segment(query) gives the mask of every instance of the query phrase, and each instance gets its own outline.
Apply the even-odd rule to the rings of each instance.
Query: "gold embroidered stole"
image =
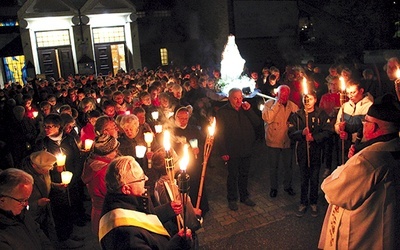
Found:
[[[118,227],[125,226],[134,226],[142,228],[151,232],[169,237],[169,234],[164,227],[156,215],[152,214],[147,214],[140,212],[132,210],[118,208],[110,211],[101,217],[99,224],[99,241],[109,232],[113,229]]]
[[[329,249],[337,249],[337,247],[338,229],[340,224],[341,218],[344,212],[344,209],[336,205],[332,205],[331,213],[330,214],[326,232],[325,243],[324,250]]]

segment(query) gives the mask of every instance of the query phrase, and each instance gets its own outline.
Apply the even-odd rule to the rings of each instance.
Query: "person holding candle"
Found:
[[[20,168],[32,176],[34,181],[33,190],[29,200],[29,209],[27,212],[31,214],[34,219],[40,226],[46,236],[50,238],[50,232],[55,233],[53,218],[51,212],[49,195],[51,188],[65,189],[64,185],[59,183],[53,183],[52,184],[49,171],[52,170],[57,159],[54,155],[46,151],[38,151],[31,154],[27,157],[23,159]]]
[[[64,166],[57,166],[57,169],[51,171],[50,173],[52,182],[57,183],[61,183],[61,171],[66,170],[73,172],[73,177],[71,182],[68,186],[68,190],[51,189],[49,196],[52,204],[51,205],[53,217],[54,217],[55,227],[58,239],[62,246],[68,247],[68,245],[77,247],[78,244],[73,243],[74,239],[82,240],[82,238],[72,236],[74,222],[78,225],[82,225],[86,222],[83,204],[83,197],[81,197],[79,180],[82,173],[83,165],[83,160],[81,157],[80,151],[73,137],[70,135],[63,132],[61,116],[57,114],[51,114],[44,118],[44,126],[46,134],[46,137],[38,142],[37,147],[40,151],[44,149],[56,156],[61,155],[65,156]]]
[[[248,102],[243,102],[243,95],[241,89],[234,88],[229,91],[228,103],[221,107],[217,112],[216,120],[217,122],[216,129],[215,144],[217,149],[228,168],[227,185],[227,198],[229,208],[234,211],[238,210],[237,201],[239,197],[241,202],[248,206],[253,206],[257,205],[249,198],[250,195],[247,188],[248,184],[248,178],[250,166],[250,159],[255,141],[255,128],[261,124],[261,120],[253,110]]]
[[[187,168],[187,172],[190,176],[190,186],[189,195],[194,206],[197,203],[200,181],[202,171],[203,155],[204,140],[205,136],[202,132],[197,126],[190,124],[190,113],[187,107],[179,107],[175,113],[174,120],[175,126],[172,130],[173,139],[172,142],[172,147],[177,153],[179,157],[183,156],[183,151],[185,144],[189,143],[190,140],[197,139],[198,147],[190,147],[189,154],[191,159]],[[200,208],[204,216],[209,210],[209,206],[208,202],[206,189],[204,187],[203,191],[203,195],[201,198]]]
[[[87,113],[88,122],[87,123],[84,127],[81,128],[80,135],[80,139],[82,143],[86,143],[85,142],[87,139],[92,140],[94,140],[96,136],[94,125],[95,125],[97,120],[100,116],[101,115],[99,111],[95,110],[92,110]]]
[[[146,159],[141,160],[137,157],[136,146],[141,145],[145,146],[147,144],[144,140],[144,134],[139,135],[139,119],[134,115],[124,115],[121,120],[120,125],[123,130],[123,134],[119,138],[120,145],[119,149],[119,153],[124,156],[131,156],[138,160],[138,161],[142,163],[142,167],[146,173],[149,177],[147,184],[150,188],[150,195],[153,196],[152,188],[154,185],[155,179],[154,172],[148,168],[147,159],[151,159],[153,152],[160,146],[154,141],[151,145],[151,151],[146,152]]]
[[[358,144],[362,139],[362,128],[363,130],[362,120],[373,102],[368,95],[364,94],[364,89],[358,81],[351,80],[347,82],[346,88],[346,92],[348,96],[349,100],[343,104],[338,113],[336,121],[334,127],[335,131],[339,136],[341,140],[344,140],[344,148],[339,152],[344,152],[345,162],[348,158],[349,147],[353,144]]]
[[[81,177],[83,181],[87,187],[89,195],[90,195],[92,204],[91,215],[91,228],[94,235],[98,236],[98,230],[100,217],[106,192],[105,175],[111,160],[115,158],[118,154],[118,148],[120,144],[117,139],[109,135],[101,135],[94,140],[93,151],[88,158],[85,163],[83,172]]]
[[[287,133],[288,130],[287,121],[290,115],[299,109],[295,103],[289,100],[290,92],[290,87],[286,85],[282,85],[277,88],[277,100],[268,100],[265,104],[262,113],[262,118],[265,123],[265,135],[267,148],[269,157],[270,179],[270,183],[271,187],[269,196],[273,198],[277,196],[278,190],[278,174],[279,164],[282,160],[283,173],[284,173],[283,179],[284,189],[289,195],[294,196],[295,194],[292,187],[292,152],[290,146],[290,140]]]
[[[113,160],[110,164],[105,177],[107,190],[99,226],[99,238],[102,249],[189,249],[191,244],[190,230],[186,231],[187,238],[183,237],[183,229],[171,238],[169,234],[162,223],[164,223],[182,212],[182,203],[172,202],[154,208],[150,198],[146,195],[145,182],[148,178],[133,157],[129,156],[122,156]]]
[[[399,132],[400,110],[400,104],[394,95],[388,94],[377,98],[367,112],[363,120],[363,132],[365,141],[356,146],[355,154],[345,164],[340,166],[322,182],[321,188],[329,205],[322,228],[318,249],[400,249],[400,208],[399,204],[400,196],[400,162],[399,158],[400,146]]]
[[[329,93],[322,95],[321,100],[318,106],[323,109],[328,115],[332,124],[335,124],[337,116],[338,111],[340,107],[340,98],[339,79],[336,75],[336,77],[329,77],[329,84],[328,82]],[[325,169],[322,177],[325,178],[331,173],[333,156],[335,153],[336,157],[336,162],[340,163],[339,158],[339,138],[336,133],[332,133],[326,142],[324,147],[323,154],[325,161]]]
[[[96,121],[94,127],[96,135],[107,134],[113,136],[114,138],[118,138],[118,136],[119,130],[115,121],[114,122],[114,118],[103,115],[104,116],[100,116]]]
[[[317,98],[316,93],[312,91],[311,93],[303,96],[304,109],[301,109],[291,115],[288,121],[289,124],[288,133],[289,138],[297,143],[297,160],[300,170],[300,181],[301,189],[300,204],[296,214],[296,216],[301,217],[306,213],[307,207],[309,204],[311,208],[311,215],[314,217],[318,216],[318,210],[317,206],[319,183],[319,172],[321,165],[321,151],[324,143],[329,137],[332,132],[332,126],[325,111],[316,106]]]
[[[22,170],[13,168],[10,168],[0,172],[0,249],[54,249],[54,248],[49,240],[28,212],[26,208],[27,207],[33,188],[34,181],[31,175]]]
[[[155,206],[163,205],[171,202],[171,200],[181,200],[178,188],[175,184],[171,186],[169,176],[166,171],[165,162],[166,153],[164,149],[162,147],[154,153],[152,159],[153,165],[158,177],[154,189],[155,200],[156,200]],[[186,225],[192,232],[193,242],[195,246],[198,246],[198,240],[196,236],[195,231],[201,228],[201,220],[202,210],[194,208],[189,198],[186,204]],[[175,218],[173,220],[167,223],[163,223],[168,232],[172,235],[178,232],[177,221]],[[172,193],[170,189],[174,188],[174,192],[177,196],[171,198]],[[178,172],[179,170],[178,164],[175,164],[174,172]]]

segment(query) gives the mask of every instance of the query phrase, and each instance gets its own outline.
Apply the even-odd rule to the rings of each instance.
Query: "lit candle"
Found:
[[[190,139],[189,142],[190,146],[194,149],[197,149],[198,147],[198,139]],[[195,158],[197,159],[197,154],[195,154]]]
[[[155,132],[157,133],[161,133],[163,128],[162,129],[162,125],[155,125],[154,128],[155,128]]]
[[[396,78],[399,79],[400,79],[400,69],[397,69],[396,74]]]
[[[99,102],[100,104],[101,98],[97,98],[96,100],[99,105]]]
[[[189,142],[190,146],[193,148],[198,148],[198,139],[190,139]]]
[[[68,171],[65,171],[61,172],[61,180],[62,184],[66,184],[68,185],[71,181],[73,174],[72,172]]]
[[[171,118],[174,114],[175,113],[171,111],[167,113],[167,117],[168,119]]]
[[[125,110],[125,115],[130,115],[130,111],[128,109],[126,112]]]
[[[38,111],[33,111],[33,116],[35,119],[38,115]]]
[[[145,132],[144,135],[144,139],[147,144],[148,148],[151,148],[151,144],[153,140],[154,137],[152,132]]]
[[[65,166],[66,159],[66,155],[62,153],[58,153],[60,154],[54,155],[56,156],[56,160],[57,166]]]
[[[139,145],[135,146],[136,157],[139,158],[143,158],[146,152],[146,147],[142,145]]]
[[[88,151],[91,149],[94,141],[90,139],[86,139],[84,143],[84,149]]]
[[[159,116],[159,115],[158,111],[153,111],[151,114],[151,115],[153,119],[153,120],[157,120]]]

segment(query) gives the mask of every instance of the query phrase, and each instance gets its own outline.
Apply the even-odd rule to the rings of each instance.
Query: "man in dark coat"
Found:
[[[250,158],[255,140],[255,128],[261,124],[261,119],[255,113],[248,102],[243,102],[243,95],[240,89],[234,88],[229,91],[229,102],[218,110],[216,119],[217,125],[216,144],[218,151],[228,167],[227,188],[228,195],[227,196],[229,208],[234,211],[238,210],[237,202],[238,198],[237,189],[239,190],[240,201],[246,205],[255,207],[255,203],[249,198],[249,194],[247,189],[248,183],[248,178],[250,166]]]
[[[0,173],[0,249],[12,249],[16,250],[33,249],[37,250],[44,249],[53,249],[53,248],[49,240],[30,215],[26,213],[26,207],[33,188],[33,177],[20,169],[10,168]]]
[[[33,190],[31,195],[29,199],[29,208],[28,213],[30,213],[34,219],[40,226],[44,233],[50,238],[49,232],[55,232],[54,226],[54,222],[52,218],[49,195],[51,186],[51,180],[49,172],[53,167],[56,162],[56,157],[52,154],[46,151],[38,151],[33,153],[29,156],[23,159],[20,169],[24,170],[32,176],[34,180]]]

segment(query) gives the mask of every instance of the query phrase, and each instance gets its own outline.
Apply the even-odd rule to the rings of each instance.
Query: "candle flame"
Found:
[[[214,135],[215,131],[216,124],[216,120],[215,117],[212,118],[213,120],[211,124],[208,128],[209,135],[212,136]]]
[[[152,115],[153,120],[157,120],[159,117],[159,115],[158,111],[154,111],[151,113],[151,117]]]
[[[346,85],[345,81],[343,77],[340,77],[339,79],[341,83],[341,90],[344,92],[346,89]]]
[[[400,79],[400,69],[397,69],[396,74],[396,78],[399,79]]]
[[[144,139],[147,144],[151,144],[153,140],[153,133],[151,132],[148,132],[144,133]]]
[[[304,95],[308,95],[308,91],[307,80],[304,76],[303,79],[302,83],[303,87],[303,93]]]
[[[185,144],[184,147],[183,156],[180,161],[180,168],[182,171],[186,171],[188,163],[189,163],[189,158],[188,149],[189,145],[187,144]]]
[[[167,129],[165,132],[164,130],[164,142],[163,142],[165,150],[168,151],[169,151],[171,147],[170,140],[170,133]]]

